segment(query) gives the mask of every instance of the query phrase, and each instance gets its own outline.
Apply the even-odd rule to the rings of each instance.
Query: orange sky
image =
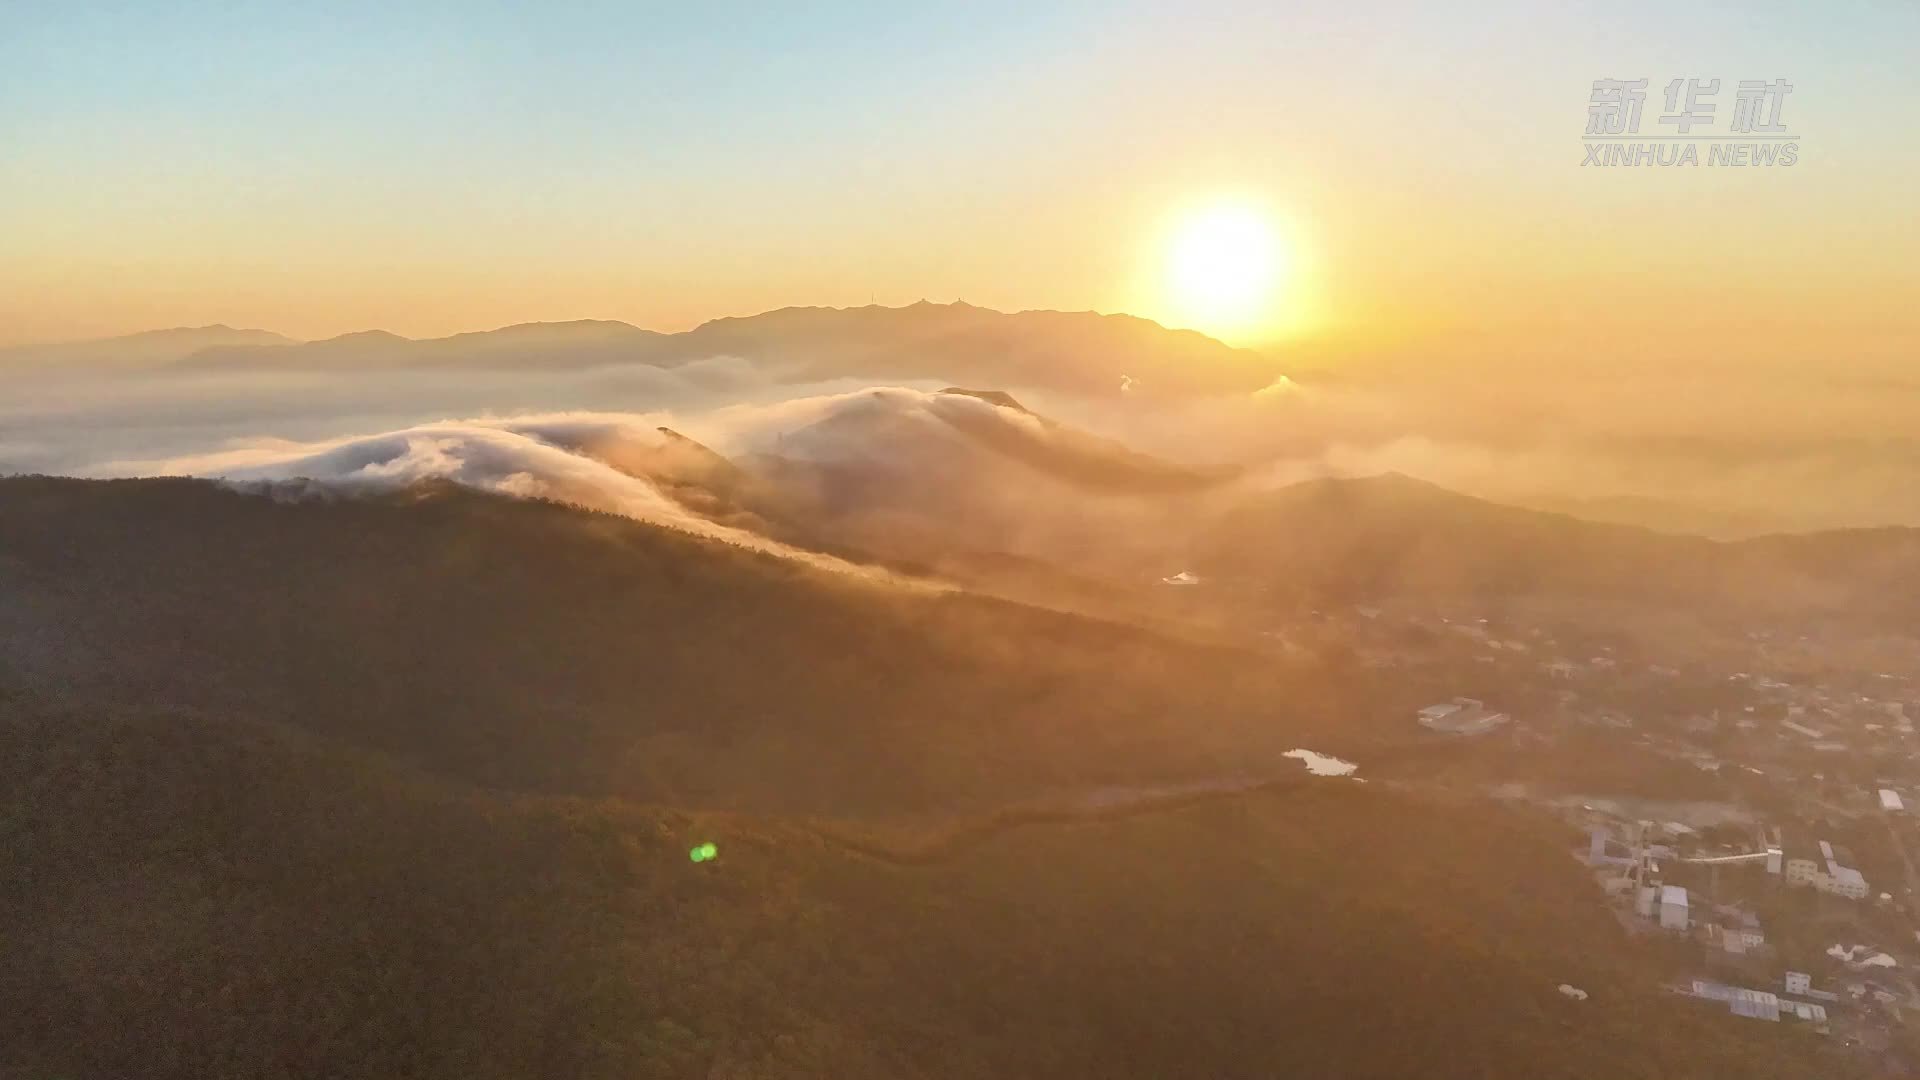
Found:
[[[111,33],[55,11],[35,14],[0,55],[0,129],[0,344],[220,322],[315,338],[374,326],[421,337],[534,320],[610,317],[664,330],[785,305],[964,299],[990,307],[1121,310],[1182,323],[1164,285],[1168,226],[1183,208],[1220,199],[1253,201],[1271,213],[1293,266],[1258,326],[1197,326],[1235,341],[1337,361],[1340,355],[1690,358],[1901,362],[1920,346],[1920,227],[1909,196],[1920,148],[1893,123],[1918,79],[1896,42],[1920,39],[1913,10],[1873,9],[1872,18],[1831,25],[1744,7],[1662,16],[1629,4],[1540,15],[1520,4],[1444,21],[1414,5],[1312,5],[1286,14],[1226,4],[1204,16],[1151,6],[958,20],[849,6],[814,26],[747,37],[696,15],[660,28],[646,56],[611,51],[600,28],[527,9],[448,29],[369,8],[317,25],[292,12],[241,20],[133,10]],[[1592,79],[1633,74],[1797,79],[1786,118],[1804,140],[1794,168],[1582,169],[1581,134]]]

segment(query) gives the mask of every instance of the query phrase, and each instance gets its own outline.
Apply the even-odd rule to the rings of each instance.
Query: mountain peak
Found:
[[[359,344],[401,343],[411,340],[383,329],[369,329],[341,334],[321,341],[315,344],[336,344],[340,345]]]
[[[536,338],[569,342],[609,340],[640,336],[659,336],[657,332],[648,330],[617,320],[579,319],[555,321],[533,321],[506,325],[492,330],[462,333],[443,340],[470,340],[489,338],[498,340]]]
[[[251,328],[235,328],[223,322],[198,326],[183,326],[150,330],[78,344],[90,345],[135,344],[158,345],[178,343],[198,347],[223,344],[277,344],[292,343],[292,339],[271,331]]]
[[[939,390],[939,394],[971,397],[1000,407],[1007,408],[1033,416],[1032,411],[1024,406],[1006,391],[970,389],[952,386]]]
[[[215,324],[154,329],[108,338],[52,344],[14,346],[0,349],[0,361],[30,367],[46,364],[92,364],[117,367],[171,364],[203,350],[237,347],[281,347],[295,344],[294,340],[268,330],[240,328],[221,323]]]

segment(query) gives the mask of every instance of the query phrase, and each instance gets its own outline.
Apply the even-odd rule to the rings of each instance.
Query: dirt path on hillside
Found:
[[[1472,740],[1431,741],[1423,739],[1366,753],[1355,776],[1316,776],[1303,763],[1288,761],[1273,775],[1227,777],[1171,784],[1114,786],[1067,794],[998,810],[978,817],[937,824],[923,830],[890,837],[884,830],[837,822],[808,822],[802,827],[820,839],[851,853],[899,865],[930,865],[947,861],[1014,829],[1096,823],[1177,811],[1201,804],[1241,798],[1258,793],[1290,791],[1316,784],[1370,783],[1402,790],[1409,784],[1388,771],[1407,762],[1465,752],[1474,745]],[[1369,771],[1388,775],[1368,776]]]

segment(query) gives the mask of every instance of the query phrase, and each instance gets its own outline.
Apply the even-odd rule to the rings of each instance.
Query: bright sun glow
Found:
[[[1180,219],[1173,230],[1166,264],[1168,300],[1178,321],[1209,333],[1244,334],[1269,322],[1274,314],[1286,261],[1284,243],[1270,219],[1257,208],[1239,204],[1221,204],[1203,208]]]

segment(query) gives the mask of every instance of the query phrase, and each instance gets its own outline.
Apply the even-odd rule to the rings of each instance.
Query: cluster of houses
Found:
[[[1590,842],[1582,855],[1612,894],[1630,897],[1634,915],[1665,932],[1688,935],[1720,959],[1723,969],[1747,972],[1741,979],[1768,979],[1766,972],[1778,972],[1775,949],[1754,913],[1736,905],[1714,903],[1662,878],[1662,864],[1760,865],[1778,882],[1857,900],[1868,898],[1867,884],[1858,870],[1843,864],[1844,853],[1823,839],[1803,857],[1785,858],[1780,830],[1757,829],[1754,849],[1730,854],[1683,855],[1680,844],[1695,831],[1683,824],[1648,821],[1609,822],[1589,816]],[[1799,1021],[1828,1032],[1830,1010],[1843,996],[1814,988],[1808,972],[1788,971],[1778,986],[1763,982],[1740,985],[1700,978],[1669,986],[1675,993],[1725,1004],[1731,1014],[1761,1021]],[[1896,965],[1892,956],[1863,947],[1844,949],[1838,946],[1828,952],[1852,971],[1863,973]],[[1903,1000],[1894,991],[1877,989],[1864,980],[1845,986],[1856,1000],[1871,992],[1880,1001]]]
[[[1585,861],[1592,866],[1613,866],[1621,869],[1620,886],[1632,886],[1639,915],[1660,921],[1665,929],[1686,930],[1691,926],[1685,889],[1660,883],[1660,859],[1703,864],[1765,863],[1766,872],[1793,887],[1810,887],[1827,894],[1864,901],[1871,893],[1860,870],[1842,864],[1832,843],[1824,839],[1817,841],[1818,857],[1785,857],[1779,830],[1773,830],[1770,840],[1763,829],[1759,837],[1764,846],[1756,850],[1733,854],[1682,858],[1672,845],[1651,842],[1652,835],[1659,832],[1691,833],[1686,827],[1673,822],[1665,826],[1649,821],[1630,826],[1625,844],[1614,842],[1608,827],[1595,823]],[[1625,848],[1624,854],[1610,854],[1609,844]]]

